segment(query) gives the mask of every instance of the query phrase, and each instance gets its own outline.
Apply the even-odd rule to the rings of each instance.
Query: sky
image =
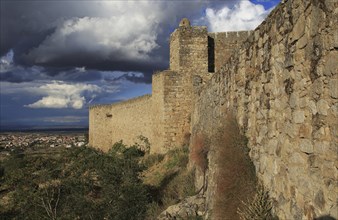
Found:
[[[168,69],[169,63],[169,36],[177,27],[182,18],[187,17],[193,25],[207,25],[209,32],[217,32],[247,30],[254,30],[281,0],[226,0],[220,1],[208,0],[178,0],[126,1],[66,0],[60,1],[54,0],[0,0],[0,118],[0,130],[32,128],[88,127],[88,109],[90,105],[113,103],[151,93],[151,76],[156,71]]]

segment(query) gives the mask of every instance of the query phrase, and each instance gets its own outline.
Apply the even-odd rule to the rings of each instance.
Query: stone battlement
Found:
[[[211,32],[207,34],[211,37],[232,38],[235,39],[238,38],[242,38],[240,39],[247,38],[251,33],[252,35],[253,31],[231,31],[227,32]]]

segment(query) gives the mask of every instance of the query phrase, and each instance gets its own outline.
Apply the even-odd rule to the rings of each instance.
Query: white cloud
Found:
[[[1,57],[0,58],[0,73],[6,72],[12,70],[13,68],[13,60],[14,54],[13,50],[10,50],[7,54]]]
[[[86,104],[86,100],[84,94],[85,93],[90,93],[92,98],[94,98],[96,93],[98,93],[102,91],[98,86],[89,84],[83,84],[79,83],[75,84],[68,84],[61,81],[54,81],[54,82],[37,87],[29,88],[25,88],[29,92],[38,95],[44,95],[41,99],[31,104],[25,105],[25,107],[34,108],[67,108],[80,109]]]
[[[27,57],[37,63],[46,63],[65,55],[80,53],[97,55],[95,59],[114,60],[148,60],[150,52],[159,46],[156,42],[157,37],[159,20],[162,17],[160,8],[161,6],[160,2],[149,2],[139,1],[131,2],[109,1],[100,2],[103,16],[110,13],[110,17],[91,17],[73,18],[65,20],[58,25],[54,33],[45,39],[43,43],[36,48],[30,51]]]
[[[252,30],[256,28],[266,17],[272,9],[265,10],[263,5],[255,4],[247,0],[242,0],[237,3],[232,9],[226,6],[218,10],[210,8],[206,8],[206,15],[205,19],[206,19],[209,27],[212,32],[218,32],[248,30]]]

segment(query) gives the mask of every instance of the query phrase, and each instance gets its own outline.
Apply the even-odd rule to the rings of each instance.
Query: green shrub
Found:
[[[189,147],[182,147],[180,148],[176,148],[169,151],[165,154],[163,159],[158,163],[153,165],[149,170],[151,171],[146,174],[145,181],[149,186],[150,191],[151,195],[151,202],[148,206],[146,218],[150,220],[156,219],[159,214],[168,207],[175,204],[184,198],[195,194],[195,185],[194,187],[195,175],[194,170],[188,170],[187,167],[189,156]]]
[[[12,202],[15,206],[9,207],[0,214],[0,219],[4,219],[12,215],[11,219],[55,219],[59,218],[66,219],[114,219],[118,220],[122,219],[140,219],[144,218],[147,204],[149,199],[147,189],[139,178],[139,174],[143,169],[138,159],[142,153],[135,147],[127,148],[120,143],[107,154],[92,148],[84,147],[65,149],[58,154],[28,155],[21,157],[14,155],[4,161],[3,165],[4,169],[4,173],[0,183],[13,191],[11,196]]]
[[[164,160],[164,155],[162,154],[147,154],[142,160],[143,165],[147,168],[149,168],[154,165],[159,163]]]

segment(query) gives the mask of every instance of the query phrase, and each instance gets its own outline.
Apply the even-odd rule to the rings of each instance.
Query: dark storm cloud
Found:
[[[217,13],[217,11],[228,5],[230,9],[237,1],[232,0],[224,1],[135,1],[128,2],[122,1],[26,1],[1,1],[1,31],[0,35],[1,49],[1,55],[5,55],[11,48],[14,52],[13,65],[18,67],[1,74],[1,80],[11,82],[22,82],[37,79],[45,79],[75,81],[98,80],[101,76],[100,71],[111,71],[140,72],[144,73],[144,77],[134,77],[127,74],[124,79],[136,82],[150,83],[152,72],[168,68],[169,52],[169,35],[177,26],[181,18],[188,17],[194,25],[209,25],[205,12],[207,7],[212,8],[214,13],[212,19],[220,22],[219,27],[228,21],[219,19],[222,13]],[[71,71],[77,67],[85,67],[87,71],[83,72]],[[35,66],[44,67],[38,73],[32,70]]]
[[[67,82],[86,82],[99,80],[103,78],[103,73],[99,71],[95,70],[80,70],[80,68],[50,68],[46,69],[41,67],[32,66],[34,67],[27,67],[25,68],[21,66],[17,66],[13,69],[5,72],[0,73],[0,81],[17,83],[28,82],[39,80],[61,80]]]
[[[136,17],[144,12],[137,10],[137,6],[128,6],[123,2],[111,3],[107,2],[73,1],[1,1],[1,55],[6,54],[10,49],[14,49],[14,59],[17,64],[26,65],[39,65],[47,67],[82,66],[105,70],[135,70],[151,72],[152,70],[165,67],[162,62],[154,67],[149,67],[155,63],[151,62],[152,58],[146,55],[161,46],[156,43],[158,24],[161,20],[156,13],[152,16]],[[141,4],[140,9],[151,11],[151,5]],[[135,19],[122,16],[127,13],[135,13]],[[135,54],[131,53],[133,48],[129,48],[128,44],[135,48]],[[103,43],[99,40],[106,41],[113,40],[113,42]],[[167,53],[168,51],[158,50],[157,52]],[[63,33],[69,27],[69,33]],[[162,54],[156,54],[158,59]]]
[[[30,66],[36,65],[55,68],[84,66],[89,69],[131,71],[140,71],[145,73],[147,83],[153,71],[168,68],[168,36],[182,17],[196,14],[200,5],[205,3],[186,1],[179,2],[171,1],[136,2],[110,1],[1,1],[1,56],[5,55],[12,48],[14,52],[14,60],[17,65]],[[2,76],[10,79],[14,73],[7,73]],[[49,71],[45,73],[50,75]]]
[[[79,1],[25,1],[1,1],[1,5],[0,9],[1,15],[0,25],[1,31],[1,51],[1,57],[11,49],[15,48],[24,41],[34,41],[38,42],[42,40],[37,38],[37,36],[44,38],[49,35],[46,31],[51,30],[57,26],[61,22],[65,19],[68,19],[74,17],[95,16],[98,11],[97,7],[93,7],[98,3],[90,2],[84,4]]]
[[[36,79],[30,76],[32,75],[27,75],[19,74],[11,72],[5,72],[0,75],[0,81],[12,82],[13,83],[29,82],[34,80]]]

